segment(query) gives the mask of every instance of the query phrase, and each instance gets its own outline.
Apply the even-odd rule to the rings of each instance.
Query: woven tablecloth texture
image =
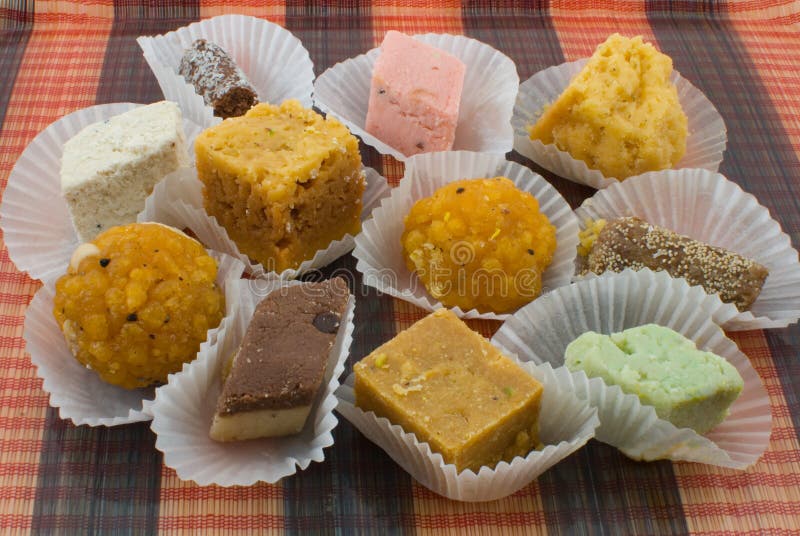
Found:
[[[25,309],[40,284],[16,270],[4,246],[0,255],[0,534],[167,533],[247,534],[262,531],[293,533],[594,534],[797,534],[800,530],[800,328],[743,332],[731,335],[761,374],[771,398],[774,422],[770,447],[757,465],[743,472],[685,463],[637,463],[595,440],[507,499],[482,504],[458,503],[437,496],[420,485],[341,417],[325,461],[276,484],[239,488],[203,487],[181,481],[164,465],[148,423],[110,428],[74,427],[51,408],[25,349],[22,334]],[[163,33],[200,19],[228,12],[264,17],[293,31],[309,51],[318,75],[333,64],[377,46],[387,30],[464,34],[491,44],[515,60],[521,81],[548,66],[588,56],[610,33],[640,34],[673,58],[676,69],[706,93],[725,119],[729,140],[721,172],[757,197],[772,212],[797,248],[800,240],[800,7],[795,2],[582,1],[513,3],[413,1],[400,8],[387,1],[337,3],[196,0],[165,2],[91,0],[59,1],[6,0],[0,3],[0,188],[4,188],[18,156],[37,133],[64,114],[93,104],[122,101],[149,103],[164,98],[135,41],[138,35]],[[356,333],[348,366],[426,314],[419,309],[361,286],[349,255],[325,270],[351,273],[357,290]],[[575,207],[593,190],[560,179],[513,153],[511,157],[544,174]],[[365,162],[397,184],[404,166],[362,144]],[[473,321],[470,325],[489,337],[498,326],[495,321]]]

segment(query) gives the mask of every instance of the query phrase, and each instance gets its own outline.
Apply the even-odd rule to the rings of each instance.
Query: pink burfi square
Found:
[[[381,52],[374,66],[366,124],[366,131],[407,156],[424,152],[451,150],[454,140],[466,67],[458,58],[446,52],[416,40],[397,31],[389,31],[382,42]]]

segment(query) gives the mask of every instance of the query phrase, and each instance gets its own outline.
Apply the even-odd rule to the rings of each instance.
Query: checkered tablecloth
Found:
[[[800,534],[800,327],[732,334],[763,379],[771,398],[774,422],[770,447],[757,465],[743,472],[685,463],[631,461],[611,447],[593,441],[510,498],[483,504],[455,503],[427,491],[343,419],[334,432],[335,445],[326,451],[326,460],[278,483],[241,488],[202,487],[179,480],[163,463],[147,423],[111,428],[75,427],[53,411],[24,349],[22,333],[25,308],[40,284],[15,270],[4,247],[0,256],[0,533],[217,533],[224,534],[274,530],[287,533],[608,534],[633,533]],[[36,134],[65,113],[94,104],[121,101],[150,103],[163,97],[134,39],[139,35],[163,33],[199,19],[232,12],[264,17],[293,31],[309,50],[318,74],[335,63],[377,46],[387,30],[464,34],[491,44],[515,60],[521,80],[546,67],[586,56],[610,33],[641,34],[674,59],[675,67],[709,97],[726,120],[729,143],[721,171],[767,206],[797,247],[800,238],[800,7],[795,2],[749,0],[727,3],[668,1],[525,2],[526,8],[511,2],[410,2],[401,8],[384,1],[349,1],[323,7],[321,2],[287,2],[195,0],[176,2],[90,0],[60,1],[0,0],[0,185],[4,186],[17,157]],[[422,310],[364,288],[358,298],[351,364],[425,314]],[[593,191],[558,178],[514,154],[513,158],[544,174],[575,207]],[[362,145],[365,162],[397,183],[403,165]],[[497,328],[497,323],[481,321],[470,324],[487,336]],[[351,257],[345,257],[335,267],[355,268]]]

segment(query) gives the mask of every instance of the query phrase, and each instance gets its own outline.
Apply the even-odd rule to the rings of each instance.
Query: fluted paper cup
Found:
[[[797,250],[792,247],[789,236],[783,232],[780,225],[757,199],[721,174],[701,169],[683,169],[648,173],[628,179],[596,193],[576,210],[582,229],[586,219],[610,219],[627,216],[637,216],[651,223],[715,246],[722,247],[754,260],[767,267],[770,272],[759,296],[748,311],[739,312],[734,305],[728,305],[735,314],[721,325],[728,331],[784,327],[797,321],[800,316],[800,263]]]
[[[505,154],[513,148],[513,132],[509,123],[519,84],[519,79],[514,62],[501,52],[482,42],[459,35],[441,34],[412,35],[417,40],[445,51],[457,57],[466,65],[466,69],[453,150],[465,150]],[[365,128],[372,74],[375,62],[380,52],[380,48],[374,48],[366,53],[337,64],[318,77],[314,85],[315,103],[321,110],[336,117],[367,144],[373,147],[381,153],[390,155],[399,160],[406,161],[408,157],[365,131]]]
[[[494,344],[518,355],[523,360],[562,366],[567,345],[588,330],[610,335],[635,326],[653,323],[671,328],[695,342],[699,349],[710,351],[728,360],[740,373],[744,381],[743,392],[733,404],[725,421],[703,436],[687,428],[678,428],[657,416],[653,407],[642,404],[637,396],[623,393],[618,386],[609,386],[600,378],[588,379],[582,371],[573,374],[575,393],[598,409],[601,424],[595,436],[598,440],[614,446],[633,459],[649,461],[659,459],[691,461],[743,470],[756,462],[768,447],[772,423],[769,397],[761,380],[748,359],[714,322],[718,315],[726,316],[719,297],[706,295],[699,287],[690,287],[683,279],[673,279],[663,272],[627,270],[619,274],[586,280],[558,289],[520,310],[503,324],[492,340]]]
[[[235,243],[214,217],[207,214],[203,204],[202,186],[195,169],[183,169],[170,174],[156,186],[152,195],[147,199],[145,208],[139,216],[139,221],[159,221],[181,229],[190,229],[206,247],[229,254],[244,263],[247,273],[255,277],[293,279],[309,271],[324,267],[354,248],[354,236],[347,234],[339,240],[331,242],[327,248],[317,251],[312,258],[302,262],[297,269],[287,269],[279,273],[253,261],[239,250]],[[362,198],[362,222],[366,221],[382,199],[390,194],[390,189],[384,177],[371,168],[364,167],[363,171],[365,175],[366,185]]]
[[[561,195],[543,178],[526,167],[508,161],[501,155],[460,151],[418,154],[408,160],[402,181],[373,213],[373,218],[364,224],[361,233],[356,237],[354,255],[358,259],[357,268],[364,276],[364,283],[393,296],[403,299],[431,312],[444,306],[429,294],[422,283],[405,265],[400,239],[404,229],[404,219],[416,201],[432,195],[439,188],[451,182],[465,178],[505,176],[512,180],[519,190],[531,193],[538,201],[542,212],[556,228],[557,247],[552,262],[542,276],[542,292],[570,283],[576,255],[578,224],[577,218]],[[460,318],[479,318],[501,320],[509,315],[489,312],[480,312],[475,309],[464,311],[456,306],[453,310]]]
[[[588,63],[588,58],[543,69],[521,84],[511,120],[514,132],[514,149],[543,167],[566,179],[600,189],[619,182],[617,178],[604,176],[599,170],[589,168],[584,161],[574,158],[568,152],[559,150],[554,144],[544,144],[538,140],[531,140],[528,129],[538,120],[546,106],[554,102],[566,88],[572,79]],[[686,153],[674,168],[700,168],[717,171],[727,144],[726,128],[721,115],[703,93],[673,69],[670,79],[677,89],[680,104],[688,119],[688,132]]]
[[[355,378],[352,373],[336,393],[340,403],[336,410],[385,452],[422,485],[434,492],[450,499],[469,502],[491,501],[508,496],[531,482],[548,469],[580,448],[592,437],[599,422],[594,410],[575,396],[570,373],[563,367],[554,370],[549,364],[520,363],[521,367],[544,385],[540,412],[539,433],[543,448],[532,451],[524,458],[516,457],[510,462],[501,461],[495,468],[483,467],[477,474],[469,469],[457,473],[455,464],[445,464],[441,454],[432,451],[428,443],[419,441],[413,433],[405,432],[401,426],[392,424],[388,419],[376,416],[374,412],[365,412],[356,406],[353,388]]]
[[[109,119],[144,104],[124,103],[113,103],[92,106],[70,113],[50,125],[33,139],[24,151],[10,174],[0,210],[0,219],[9,256],[20,271],[27,272],[33,279],[44,279],[48,273],[59,274],[65,271],[73,251],[81,243],[71,221],[66,201],[61,192],[60,170],[64,144],[81,130],[91,124]],[[193,140],[202,129],[184,117],[183,123],[189,157],[194,160]]]
[[[317,396],[304,428],[299,434],[284,437],[222,443],[210,439],[209,434],[217,400],[222,388],[221,371],[224,361],[234,354],[245,333],[257,305],[269,292],[301,283],[296,281],[262,280],[240,280],[239,285],[240,309],[213,345],[206,346],[197,360],[186,366],[178,376],[170,378],[169,384],[159,390],[152,408],[154,417],[151,427],[157,436],[156,448],[164,453],[164,464],[176,470],[179,479],[194,481],[201,485],[250,485],[260,481],[272,483],[307,467],[312,461],[321,462],[325,459],[323,449],[333,444],[332,431],[339,422],[333,412],[338,402],[334,394],[348,354],[353,332],[354,297],[349,298],[346,315],[330,354],[323,385]]]
[[[45,280],[44,285],[35,295],[25,315],[24,336],[26,347],[39,377],[43,379],[43,390],[48,393],[50,406],[59,409],[60,418],[70,420],[76,425],[103,426],[113,426],[151,419],[150,404],[155,395],[164,386],[132,390],[112,385],[104,381],[93,371],[80,364],[71,352],[53,314],[53,304],[56,281],[60,275],[53,274],[52,278]],[[244,268],[236,258],[211,252],[218,261],[217,283],[225,293],[225,315],[217,328],[209,330],[207,340],[201,345],[198,355],[202,355],[205,347],[216,341],[217,335],[231,320],[232,316],[239,306],[239,297],[236,285]]]
[[[196,92],[194,86],[177,73],[184,52],[196,40],[202,38],[221,46],[242,70],[257,92],[259,101],[278,104],[288,99],[297,99],[306,107],[311,107],[314,75],[312,62],[307,51],[297,37],[282,27],[266,20],[242,15],[222,15],[194,23],[163,35],[138,37],[137,41],[166,98],[178,103],[186,116],[204,128],[218,124],[222,119],[213,115],[213,108],[205,105],[204,99]]]

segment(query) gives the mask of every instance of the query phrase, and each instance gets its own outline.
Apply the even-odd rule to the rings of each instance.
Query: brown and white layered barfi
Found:
[[[234,357],[219,399],[209,436],[216,441],[231,441],[296,434],[302,430],[324,378],[330,353],[344,319],[349,295],[348,284],[341,277],[318,283],[306,283],[277,290],[268,295],[257,307],[238,351]]]

